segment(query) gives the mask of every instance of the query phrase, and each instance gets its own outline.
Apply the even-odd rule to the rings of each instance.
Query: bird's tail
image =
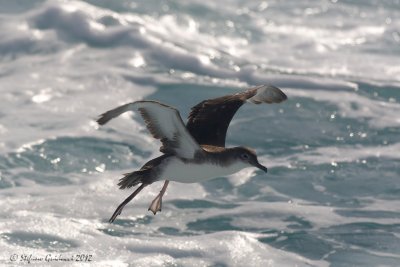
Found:
[[[146,178],[149,174],[150,169],[146,169],[144,170],[140,170],[125,174],[119,181],[118,186],[122,189],[130,188],[140,183],[147,183],[143,180],[146,180]]]

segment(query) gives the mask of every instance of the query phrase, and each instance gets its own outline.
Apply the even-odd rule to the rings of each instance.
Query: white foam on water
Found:
[[[121,14],[84,3],[71,1],[67,4],[62,2],[56,3],[50,2],[40,9],[28,15],[28,22],[22,29],[23,34],[41,31],[42,37],[32,40],[30,46],[42,47],[50,41],[58,44],[60,40],[53,40],[58,36],[87,43],[90,46],[111,47],[128,45],[140,52],[144,61],[162,65],[168,68],[178,69],[212,77],[227,79],[235,79],[254,84],[273,82],[280,86],[287,86],[289,81],[297,78],[291,77],[281,77],[279,82],[261,67],[272,59],[260,57],[260,51],[252,51],[247,48],[249,44],[246,39],[230,36],[214,36],[200,30],[193,18],[185,17],[186,22],[182,25],[176,16],[166,15],[156,19],[151,17],[128,14]],[[382,32],[382,26],[376,30],[368,25],[359,30],[351,29],[349,39],[360,39],[352,32],[371,33]],[[277,49],[272,49],[266,42],[254,43],[251,47],[263,47],[264,51],[275,57],[283,53],[277,53]],[[330,87],[326,82],[308,81],[306,77],[298,77],[309,85],[317,85],[323,88]],[[299,73],[306,73],[315,72],[320,75],[325,73],[319,64],[316,72],[312,65],[304,70],[299,70]],[[115,20],[117,25],[108,26],[101,24],[101,19],[109,18]],[[325,42],[330,43],[334,40],[346,40],[340,36],[332,37],[327,28],[325,35],[331,37]],[[231,62],[228,66],[219,65],[219,59],[225,58]],[[28,42],[24,39],[31,40],[29,36],[15,38],[15,42]],[[220,51],[236,51],[230,55],[222,55]],[[307,29],[299,32],[309,32],[313,34],[318,31]],[[350,72],[342,75],[347,76],[356,75]],[[270,29],[273,25],[268,24],[264,29]],[[295,82],[290,83],[292,87],[299,83]],[[247,62],[243,62],[243,58],[248,58]],[[290,27],[290,31],[298,31]],[[332,65],[328,68],[332,72]],[[254,54],[248,55],[249,51]]]
[[[393,127],[398,127],[400,124],[400,119],[397,114],[400,114],[400,104],[395,102],[393,103],[376,99],[372,99],[361,95],[356,92],[340,91],[328,91],[330,92],[319,90],[309,90],[287,89],[288,96],[297,97],[301,97],[315,99],[313,100],[326,102],[337,106],[339,115],[345,118],[352,118],[357,119],[364,118],[369,120],[370,126],[378,128]]]
[[[362,164],[367,164],[370,159],[375,159],[380,158],[385,159],[400,159],[399,151],[400,147],[399,143],[393,144],[376,146],[354,145],[349,145],[326,147],[321,147],[314,149],[310,149],[301,153],[295,153],[289,156],[279,157],[262,156],[260,162],[264,162],[269,167],[286,167],[290,168],[298,162],[305,162],[310,165],[330,164],[337,167],[337,163],[346,163],[350,162]],[[240,184],[241,180],[245,179],[246,181],[251,178],[253,172],[249,169],[246,169],[240,173],[241,179],[236,180],[235,176],[233,176],[233,184]]]
[[[245,7],[240,1],[209,2],[193,0],[187,3],[179,3],[179,12],[170,3],[163,3],[170,11],[147,12],[145,8],[158,9],[149,2],[136,4],[136,8],[122,10],[116,2],[107,7],[80,1],[51,1],[16,7],[9,1],[0,13],[0,87],[2,99],[0,110],[0,181],[2,197],[0,204],[0,263],[9,264],[10,253],[43,255],[60,252],[66,255],[81,253],[93,254],[95,266],[153,266],[174,265],[191,266],[220,264],[230,266],[329,266],[332,262],[329,256],[339,251],[355,249],[377,257],[368,262],[378,265],[379,259],[398,258],[396,253],[345,241],[329,240],[319,232],[327,229],[354,224],[397,225],[399,202],[392,195],[354,196],[360,204],[346,205],[349,199],[322,183],[303,179],[317,199],[306,200],[272,186],[257,183],[257,170],[248,168],[230,177],[205,184],[186,185],[171,183],[164,199],[163,211],[154,216],[146,209],[161,188],[162,183],[154,183],[130,203],[112,226],[107,221],[114,210],[131,192],[118,190],[117,183],[121,173],[137,170],[142,163],[158,154],[159,145],[148,133],[136,114],[125,114],[100,129],[94,121],[99,114],[118,105],[148,97],[155,93],[162,97],[170,96],[159,87],[187,84],[233,88],[245,87],[251,84],[271,84],[282,87],[289,97],[288,106],[303,99],[315,101],[322,110],[328,105],[337,108],[336,116],[365,123],[366,130],[398,129],[400,109],[398,102],[361,94],[357,82],[365,82],[373,85],[398,86],[400,82],[398,47],[399,11],[388,4],[377,9],[371,0],[362,5],[329,1],[318,3],[308,1],[286,2],[247,2]],[[374,143],[327,145],[289,154],[273,155],[269,149],[261,159],[270,169],[295,171],[298,162],[308,166],[328,164],[359,163],[370,159],[399,160],[399,142],[391,142],[386,145]],[[297,231],[318,235],[321,241],[335,244],[334,248],[317,259],[259,240],[270,237],[289,242],[285,234]],[[70,156],[68,163],[59,147],[67,136],[74,141],[86,138],[97,140],[93,148],[82,149],[82,155]],[[309,228],[293,228],[291,217],[309,223]],[[322,195],[344,204],[320,204],[318,197]],[[200,89],[186,88],[194,96],[207,94]],[[252,122],[251,117],[234,121],[231,125]],[[187,12],[193,7],[198,8],[200,14]],[[249,193],[244,198],[242,191],[251,186]],[[256,200],[263,197],[272,197],[274,201]],[[388,216],[379,216],[379,212],[387,212]],[[272,106],[267,112],[278,112]],[[353,215],[354,210],[365,213]],[[378,211],[378,216],[367,215]]]
[[[378,146],[363,146],[359,145],[338,147],[323,147],[303,153],[300,155],[292,155],[291,157],[295,159],[308,162],[312,164],[320,164],[336,162],[359,162],[365,159],[372,158],[380,158],[399,159],[400,157],[398,152],[400,148],[400,142],[395,144]]]
[[[162,234],[157,230],[161,226],[166,226],[165,222],[172,227],[184,228],[184,224],[191,221],[192,212],[174,214],[167,210],[155,217],[152,223],[144,225],[138,224],[125,231],[123,227],[109,225],[106,221],[112,211],[111,203],[118,204],[122,199],[123,192],[116,189],[112,180],[108,178],[112,173],[98,175],[91,177],[82,177],[79,185],[55,187],[33,185],[26,187],[3,189],[2,216],[0,227],[6,238],[0,239],[3,248],[2,259],[7,259],[9,252],[21,254],[28,252],[38,256],[60,253],[64,255],[83,253],[93,254],[95,264],[105,266],[131,264],[138,266],[158,266],[165,263],[191,265],[196,265],[200,261],[206,265],[221,262],[234,266],[241,266],[249,263],[253,266],[278,266],[288,264],[328,266],[322,261],[313,261],[289,252],[279,250],[258,242],[260,235],[237,231],[226,231],[202,235],[177,236],[173,238]],[[153,185],[149,194],[139,195],[123,212],[123,217],[132,221],[141,219],[146,214],[147,206],[158,189]],[[203,198],[204,193],[200,185],[192,186],[173,184],[167,193],[166,198],[177,196],[184,199]],[[123,237],[103,234],[100,230],[109,228],[111,232],[123,231],[127,234]]]

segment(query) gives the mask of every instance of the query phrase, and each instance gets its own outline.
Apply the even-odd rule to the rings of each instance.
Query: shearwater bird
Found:
[[[162,190],[150,204],[149,209],[155,214],[161,210],[163,196],[170,180],[183,183],[192,183],[204,181],[212,178],[230,175],[237,172],[246,167],[256,167],[267,172],[267,168],[259,163],[255,150],[242,146],[230,148],[225,148],[225,140],[228,127],[236,111],[246,102],[257,104],[266,103],[280,103],[288,98],[279,88],[268,85],[260,85],[238,93],[202,101],[191,109],[186,127],[178,110],[172,107],[156,101],[138,101],[126,104],[106,112],[99,117],[97,122],[101,125],[127,111],[138,111],[144,120],[147,128],[153,136],[161,141],[162,145],[160,149],[163,155],[153,159],[144,164],[140,170],[125,174],[118,184],[121,190],[141,184],[136,190],[118,206],[109,221],[112,223],[121,212],[125,205],[129,202],[145,187],[157,181],[165,180]]]

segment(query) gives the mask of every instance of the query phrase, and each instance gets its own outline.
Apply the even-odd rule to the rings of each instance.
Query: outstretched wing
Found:
[[[138,101],[123,105],[102,114],[97,121],[101,125],[118,116],[127,111],[139,111],[146,124],[148,129],[154,138],[161,140],[162,144],[160,151],[164,153],[174,154],[180,157],[189,159],[193,158],[197,151],[201,151],[202,150],[197,142],[193,138],[187,130],[182,120],[178,110],[164,104],[154,101]]]
[[[236,111],[246,102],[250,102],[255,104],[266,103],[279,103],[287,99],[287,96],[278,88],[273,86],[261,85],[262,86],[253,87],[242,92],[213,99],[206,100],[201,102],[192,108],[188,118],[188,121],[186,126],[189,132],[197,142],[199,145],[211,145],[224,147],[228,127]]]

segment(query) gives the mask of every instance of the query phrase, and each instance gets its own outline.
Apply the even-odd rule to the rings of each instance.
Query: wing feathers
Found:
[[[118,116],[127,111],[133,110],[132,109],[132,104],[134,103],[130,103],[123,105],[108,111],[100,115],[97,121],[99,123],[97,124],[103,125],[107,123],[110,120]]]
[[[272,86],[263,86],[265,85],[251,89],[256,91],[255,95],[247,99],[247,101],[249,101],[255,104],[268,103],[268,104],[275,103],[279,103],[287,99],[287,97],[279,88]]]
[[[216,98],[203,101],[193,107],[188,118],[188,122],[186,126],[190,133],[200,145],[212,145],[221,147],[225,147],[225,142],[227,130],[230,123],[237,110],[245,103],[248,102],[256,104],[267,103],[279,103],[287,99],[287,96],[277,87],[265,85],[254,87],[239,93]]]
[[[202,150],[201,148],[189,133],[186,128],[177,110],[171,107],[155,101],[138,101],[132,103],[126,104],[111,110],[101,115],[97,121],[101,125],[127,111],[138,111],[144,120],[147,128],[153,136],[155,138],[161,140],[162,144],[160,151],[164,153],[175,154],[184,158],[193,158],[197,152]]]
[[[267,103],[279,103],[287,99],[287,96],[277,87],[266,85],[253,87],[239,93],[202,101],[191,109],[186,128],[178,111],[171,107],[155,101],[139,101],[126,104],[106,112],[100,116],[97,122],[101,125],[127,111],[134,111],[138,110],[145,122],[147,127],[154,138],[161,140],[162,144],[160,151],[164,153],[176,154],[181,157],[188,158],[193,158],[198,151],[203,151],[199,145],[212,145],[221,147],[225,147],[225,142],[227,129],[232,119],[236,112],[244,103],[248,102],[256,104]]]

